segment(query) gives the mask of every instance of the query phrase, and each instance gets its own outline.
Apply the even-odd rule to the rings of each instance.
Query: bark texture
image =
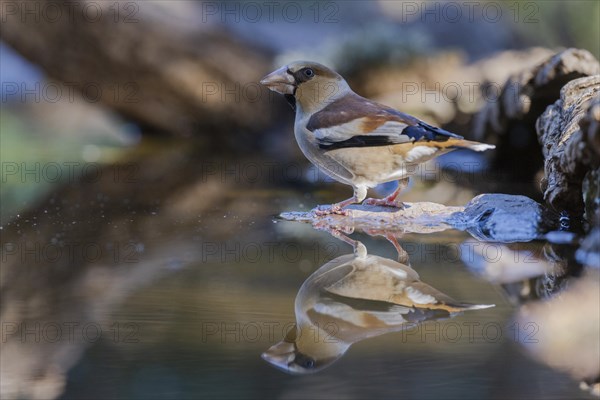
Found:
[[[572,80],[600,73],[600,65],[590,52],[580,49],[567,49],[552,56],[532,68],[528,68],[510,76],[502,86],[501,93],[497,101],[490,102],[475,116],[474,125],[476,138],[494,137],[497,144],[495,163],[495,169],[512,171],[516,175],[526,174],[530,178],[534,177],[542,161],[536,134],[536,121],[549,105],[553,104],[559,97],[563,86]]]
[[[233,34],[198,21],[194,23],[183,23],[179,14],[191,13],[196,5],[192,2],[183,2],[171,9],[161,2],[129,2],[125,3],[89,1],[69,2],[40,1],[30,2],[19,2],[0,0],[1,35],[3,40],[29,60],[38,65],[53,79],[66,83],[84,94],[84,98],[96,100],[141,124],[147,130],[162,131],[177,135],[191,136],[200,132],[225,132],[234,128],[258,131],[269,125],[271,108],[266,100],[267,93],[257,82],[270,66],[271,54],[266,50],[252,45]]]
[[[600,162],[600,79],[600,75],[578,79],[570,82],[562,88],[560,99],[546,109],[537,122],[536,127],[544,158],[544,168],[545,176],[541,184],[545,199],[552,208],[558,211],[567,211],[576,215],[582,215],[584,211],[583,182],[587,173],[598,168]]]
[[[465,230],[478,240],[509,243],[532,240],[557,227],[552,223],[558,219],[552,212],[528,197],[502,194],[483,194],[476,197],[463,207],[449,206],[430,202],[406,203],[404,209],[364,205],[353,205],[348,207],[348,215],[333,214],[321,216],[312,211],[308,212],[284,212],[279,217],[285,220],[309,223],[316,227],[336,227],[342,231],[349,233],[358,230],[365,232],[380,230],[395,234],[406,233],[431,233],[452,229]]]

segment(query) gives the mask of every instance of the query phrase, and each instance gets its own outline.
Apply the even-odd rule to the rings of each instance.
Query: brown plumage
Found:
[[[314,131],[315,129],[326,128],[347,123],[357,119],[363,119],[363,128],[362,133],[366,134],[370,133],[380,126],[387,122],[394,121],[410,125],[416,125],[419,121],[413,117],[359,96],[354,93],[351,93],[326,106],[321,110],[312,115],[306,127],[309,131]]]
[[[296,111],[295,128],[295,137],[305,156],[322,171],[337,181],[350,185],[354,188],[354,197],[318,211],[322,213],[339,212],[346,213],[342,207],[365,200],[367,189],[385,182],[399,180],[400,186],[394,193],[383,199],[367,199],[366,204],[403,207],[397,197],[407,180],[417,169],[418,165],[457,148],[466,148],[476,151],[493,150],[494,146],[465,140],[461,136],[430,125],[414,117],[357,95],[340,75],[319,63],[299,61],[287,65],[265,77],[261,82],[271,89],[285,95]]]
[[[371,337],[412,328],[423,322],[452,317],[461,312],[487,308],[494,305],[478,305],[459,302],[420,280],[418,273],[408,265],[378,256],[368,254],[363,244],[356,241],[355,254],[343,255],[325,264],[307,278],[298,292],[295,302],[296,324],[281,342],[274,345],[263,354],[263,358],[273,365],[287,372],[298,374],[312,373],[327,367],[342,356],[352,344]]]

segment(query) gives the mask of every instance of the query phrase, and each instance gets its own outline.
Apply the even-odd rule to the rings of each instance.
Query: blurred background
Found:
[[[600,2],[594,0],[548,1],[178,1],[0,1],[0,198],[2,346],[0,384],[2,398],[37,398],[326,397],[355,398],[376,395],[409,398],[589,398],[597,394],[600,369],[593,359],[584,366],[559,361],[597,353],[599,288],[598,173],[600,103],[597,99],[600,49]],[[330,181],[304,159],[293,138],[293,113],[282,97],[270,93],[257,82],[276,67],[297,59],[317,60],[340,72],[357,92],[474,140],[496,144],[498,150],[481,155],[455,153],[429,163],[414,179],[405,199],[463,206],[479,193],[490,192],[529,196],[554,215],[548,225],[572,235],[559,246],[540,239],[524,246],[536,255],[537,278],[496,281],[468,271],[473,262],[442,257],[470,236],[459,232],[403,237],[424,280],[461,300],[498,306],[467,317],[509,326],[520,318],[565,328],[562,353],[550,354],[553,343],[532,350],[509,338],[470,346],[466,337],[459,346],[426,342],[397,346],[393,336],[358,344],[355,358],[316,376],[293,378],[271,369],[259,354],[282,337],[281,329],[252,342],[239,330],[250,322],[286,324],[294,320],[293,301],[302,282],[326,261],[352,250],[329,236],[299,224],[278,222],[272,217],[285,210],[305,210],[350,196],[350,189]],[[575,289],[586,301],[567,296],[559,315],[580,315],[577,320],[543,320],[550,314],[539,300],[567,288],[567,278],[576,277]],[[569,153],[557,168],[551,148],[576,130],[587,151]],[[205,341],[208,327],[224,327],[232,328],[231,336],[215,334]],[[373,240],[370,248],[393,256],[388,243]],[[555,113],[540,118],[571,84]],[[569,338],[573,330],[586,332],[588,341]],[[380,195],[391,190],[390,185],[376,189]]]

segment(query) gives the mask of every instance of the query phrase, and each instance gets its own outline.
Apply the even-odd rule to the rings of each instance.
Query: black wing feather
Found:
[[[423,140],[428,141],[445,141],[452,138],[455,139],[463,139],[463,137],[461,136],[436,127],[432,126],[420,121],[416,125],[412,125],[407,127],[403,129],[402,134],[406,135],[415,141]]]
[[[335,142],[336,141],[319,140],[319,147],[324,150],[334,150],[343,148],[358,147],[371,147],[392,145],[398,143],[391,140],[390,136],[378,135],[358,135],[346,140]]]

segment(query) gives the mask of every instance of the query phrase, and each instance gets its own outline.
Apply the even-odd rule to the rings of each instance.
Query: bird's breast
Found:
[[[404,179],[411,174],[411,166],[407,164],[404,156],[391,153],[387,147],[348,148],[339,149],[328,152],[328,155],[353,173],[355,182],[368,187],[373,187],[380,183],[395,180]]]
[[[353,185],[353,177],[352,173],[334,158],[330,157],[327,151],[320,148],[314,134],[306,128],[306,121],[300,121],[295,124],[295,138],[302,152],[309,161],[327,175],[333,179],[346,184]]]

